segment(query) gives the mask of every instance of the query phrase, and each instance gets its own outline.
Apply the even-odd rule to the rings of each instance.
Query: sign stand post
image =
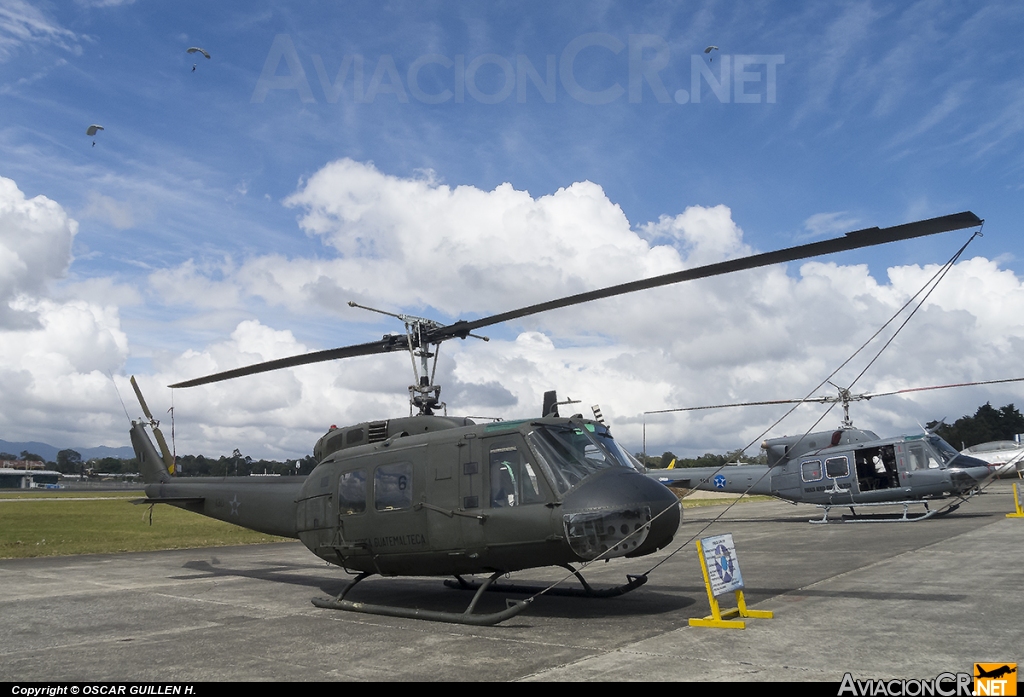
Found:
[[[696,626],[745,629],[745,621],[730,619],[735,617],[752,618],[773,618],[773,611],[748,610],[743,593],[743,582],[731,533],[702,539],[696,542],[712,614],[706,617],[689,619],[690,626]],[[721,610],[716,596],[722,595],[730,591],[735,592],[737,607],[725,611]]]
[[[1011,518],[1024,518],[1024,509],[1021,505],[1017,483],[1013,483],[1014,495],[1014,501],[1016,509],[1015,513],[1006,514],[1006,517]]]

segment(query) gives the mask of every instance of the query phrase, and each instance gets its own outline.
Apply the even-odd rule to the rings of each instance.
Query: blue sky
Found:
[[[1012,377],[1021,329],[1019,227],[1024,179],[1023,15],[1014,3],[486,3],[280,3],[0,2],[0,176],[11,181],[25,215],[0,222],[0,249],[19,262],[1,267],[0,301],[22,303],[0,318],[13,343],[46,348],[10,353],[3,385],[15,404],[0,419],[0,435],[8,440],[61,440],[52,415],[61,414],[79,445],[117,444],[125,418],[104,374],[148,376],[153,391],[204,366],[223,368],[298,351],[361,342],[398,328],[346,307],[349,299],[449,320],[495,312],[704,260],[786,246],[861,228],[972,210],[988,222],[967,256],[978,258],[931,313],[938,329],[913,342],[866,389]],[[453,345],[448,368],[466,401],[456,411],[490,409],[498,416],[527,415],[545,388],[573,389],[619,418],[618,436],[634,444],[642,410],[709,402],[800,396],[859,335],[886,320],[886,304],[914,291],[892,279],[949,258],[966,233],[837,257],[827,275],[838,306],[813,307],[799,265],[701,289],[664,293],[611,305],[495,329],[493,351]],[[390,378],[351,392],[350,368],[203,395],[186,449],[233,449],[241,438],[266,455],[301,455],[323,422],[382,418],[403,405],[405,362],[365,360]],[[956,417],[984,402],[1022,401],[1008,388],[866,412],[876,430],[913,427],[914,418]],[[765,416],[727,417],[718,422],[665,421],[658,442],[682,450],[728,449]],[[18,247],[31,233],[54,238],[45,254]],[[41,196],[60,209],[37,230]],[[649,350],[643,375],[619,365]],[[716,358],[697,368],[690,356],[710,345]],[[848,318],[823,337],[822,316]],[[243,321],[255,334],[225,345]],[[244,403],[251,390],[268,393],[262,407]],[[331,395],[310,390],[325,379],[338,388]],[[191,45],[206,48],[211,60],[185,53]],[[105,126],[94,139],[84,135],[90,123]],[[528,353],[547,341],[552,355]]]

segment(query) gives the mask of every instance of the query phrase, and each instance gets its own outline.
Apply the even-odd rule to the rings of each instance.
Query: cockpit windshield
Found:
[[[527,435],[527,441],[559,493],[564,494],[590,474],[611,467],[625,467],[634,468],[630,457],[614,440],[606,428],[598,424],[584,423],[577,425],[539,425]]]
[[[927,437],[927,441],[942,459],[944,465],[948,465],[954,459],[960,455],[958,451],[937,435],[932,434]]]
[[[982,460],[966,455],[961,454],[952,446],[936,434],[931,434],[927,437],[927,441],[943,460],[942,467],[955,469],[960,468],[988,467],[988,463]]]

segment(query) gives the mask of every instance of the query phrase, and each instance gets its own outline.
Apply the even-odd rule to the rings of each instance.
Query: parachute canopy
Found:
[[[94,124],[89,126],[86,132],[88,136],[94,136],[99,131],[104,130],[103,126]]]
[[[706,54],[710,53],[713,50],[719,50],[717,46],[714,45],[710,45],[704,49],[704,53]]]
[[[204,55],[207,59],[211,58],[210,54],[202,48],[196,47],[191,47],[187,49],[187,53],[191,54],[200,53]]]

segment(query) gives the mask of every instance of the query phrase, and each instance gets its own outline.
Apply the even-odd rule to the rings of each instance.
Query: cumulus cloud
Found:
[[[335,249],[339,257],[317,271],[362,294],[377,295],[379,300],[406,305],[429,305],[454,315],[468,311],[486,312],[508,309],[511,301],[523,304],[549,299],[553,288],[571,293],[680,268],[679,254],[670,246],[653,247],[631,231],[628,219],[596,183],[579,182],[537,199],[504,183],[490,192],[468,186],[448,187],[428,177],[405,179],[383,174],[370,165],[345,160],[330,163],[314,175],[285,203],[301,209],[300,226]],[[266,267],[286,292],[301,292],[292,273],[275,273]],[[383,275],[389,278],[388,285],[377,282]]]
[[[57,203],[43,196],[28,199],[12,180],[0,177],[0,327],[24,324],[28,319],[28,310],[12,308],[11,302],[20,295],[40,293],[52,281],[64,275],[71,260],[71,243],[79,227]]]
[[[100,278],[56,290],[54,283],[64,276],[71,262],[71,245],[78,227],[59,204],[41,195],[28,200],[12,180],[0,177],[0,393],[4,397],[0,412],[0,430],[8,440],[52,440],[53,428],[61,428],[60,446],[70,445],[67,439],[77,435],[80,445],[98,445],[97,435],[111,433],[116,417],[116,400],[108,374],[121,369],[128,354],[128,339],[120,327],[119,313],[115,302],[95,301],[104,297],[130,303],[131,293]]]
[[[18,330],[0,330],[0,393],[5,396],[0,411],[0,428],[6,439],[54,441],[54,430],[59,431],[58,447],[66,447],[74,442],[83,445],[101,445],[103,441],[97,439],[113,432],[115,424],[124,426],[123,416],[118,419],[116,397],[107,374],[121,369],[128,352],[127,336],[121,331],[116,309],[78,301],[63,303],[22,297],[14,304],[38,317],[40,326]]]

